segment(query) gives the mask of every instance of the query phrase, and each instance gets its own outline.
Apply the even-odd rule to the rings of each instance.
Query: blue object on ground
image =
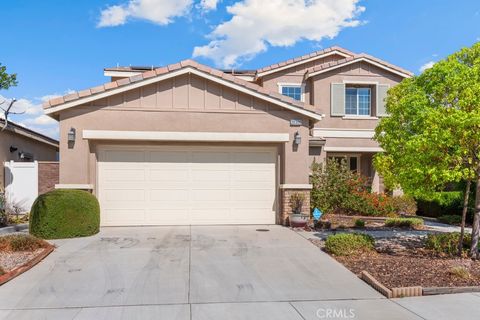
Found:
[[[317,220],[321,220],[320,219],[323,214],[323,213],[320,209],[316,208],[315,208],[313,212],[313,216],[314,220],[319,221]]]

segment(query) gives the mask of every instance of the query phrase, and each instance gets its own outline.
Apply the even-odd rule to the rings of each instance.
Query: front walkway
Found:
[[[296,233],[279,226],[268,226],[269,231],[258,231],[256,226],[198,226],[186,227],[103,228],[99,235],[87,238],[55,241],[58,249],[38,265],[0,288],[0,319],[196,319],[276,319],[338,319],[423,319],[415,314],[435,310],[435,301],[427,301],[425,309],[413,300],[390,301],[384,298],[341,265]],[[465,301],[480,297],[472,294]],[[442,300],[440,307],[446,307]],[[464,296],[458,295],[461,302]],[[479,309],[471,313],[478,314]]]

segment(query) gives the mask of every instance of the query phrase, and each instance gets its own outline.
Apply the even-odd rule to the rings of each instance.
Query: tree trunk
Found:
[[[472,229],[472,237],[470,254],[472,259],[478,259],[478,244],[479,240],[480,222],[480,175],[478,178],[477,176],[476,187],[475,204],[474,215],[474,219]]]
[[[464,197],[462,214],[461,229],[459,241],[458,246],[458,255],[462,257],[463,249],[464,233],[465,227],[466,217],[468,210],[468,204],[471,185],[471,180],[467,180],[467,184],[466,184]]]

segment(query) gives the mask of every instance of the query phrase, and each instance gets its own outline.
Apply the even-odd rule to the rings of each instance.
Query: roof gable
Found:
[[[258,69],[256,73],[256,77],[260,78],[266,75],[274,73],[290,68],[310,62],[333,55],[338,55],[346,58],[354,56],[355,54],[347,50],[337,46],[332,47],[321,50],[299,57],[294,58],[289,60],[277,63]]]
[[[246,81],[207,66],[199,64],[191,60],[186,60],[179,63],[149,71],[143,73],[132,77],[122,79],[89,89],[77,92],[58,98],[47,101],[44,105],[45,113],[52,116],[63,110],[88,103],[130,90],[141,87],[167,79],[181,75],[190,73],[231,88],[265,101],[316,120],[321,120],[321,115],[313,111],[313,106],[308,105],[301,102],[275,92],[271,92],[260,86]]]
[[[365,62],[405,78],[413,77],[413,73],[409,71],[374,57],[366,54],[360,54],[340,60],[327,63],[308,69],[304,77],[307,78],[348,65],[360,62]]]

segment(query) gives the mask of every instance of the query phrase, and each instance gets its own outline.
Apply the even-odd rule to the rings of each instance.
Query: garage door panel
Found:
[[[102,213],[102,225],[164,225],[187,224],[242,224],[275,223],[276,192],[276,152],[275,148],[249,147],[195,147],[191,146],[163,147],[118,147],[112,147],[126,150],[110,150],[100,151],[98,187]]]
[[[129,163],[137,163],[145,161],[145,151],[129,150],[108,150],[104,152],[101,161],[106,162],[116,163],[120,162],[122,166]]]
[[[127,168],[117,168],[119,169],[111,168],[104,169],[105,174],[104,179],[105,182],[116,182],[120,181],[124,182],[145,181],[145,169]]]
[[[193,182],[197,182],[201,183],[208,182],[229,182],[231,178],[232,174],[231,175],[231,170],[222,170],[214,169],[210,170],[192,169],[191,174],[191,178]]]
[[[189,216],[187,210],[174,207],[170,208],[162,209],[150,209],[147,216],[147,220],[146,224],[152,225],[182,225],[189,224]]]
[[[193,189],[191,192],[191,200],[196,202],[213,201],[228,201],[230,198],[230,190],[220,189],[196,189],[198,190]]]
[[[106,189],[104,190],[105,194],[105,197],[106,201],[141,201],[145,201],[145,190],[143,189]]]
[[[179,201],[188,201],[189,194],[189,190],[187,189],[182,189],[160,188],[158,189],[150,189],[150,200],[153,202],[163,202],[168,201],[166,202]]]
[[[195,168],[195,164],[199,164],[203,165],[210,166],[218,164],[229,164],[231,161],[231,153],[229,152],[214,152],[211,151],[207,152],[193,152],[192,155],[192,162]]]
[[[145,211],[147,210],[142,210],[130,208],[114,208],[110,209],[102,209],[102,225],[117,226],[133,225],[138,223],[139,219],[145,221]]]
[[[232,200],[253,201],[262,201],[266,199],[272,198],[271,195],[272,195],[271,190],[267,189],[238,189],[236,190],[232,190]]]
[[[175,168],[169,169],[165,169],[149,169],[149,180],[153,182],[177,182],[175,183],[182,182],[189,182],[188,172],[188,168],[181,169]]]
[[[271,169],[269,170],[241,170],[233,171],[232,174],[232,178],[234,182],[262,182],[273,183],[272,178],[272,171]]]
[[[150,151],[148,152],[149,156],[149,162],[153,163],[168,164],[168,163],[173,164],[183,164],[181,163],[188,164],[190,161],[190,153],[185,151],[176,151],[167,150],[163,151]]]

